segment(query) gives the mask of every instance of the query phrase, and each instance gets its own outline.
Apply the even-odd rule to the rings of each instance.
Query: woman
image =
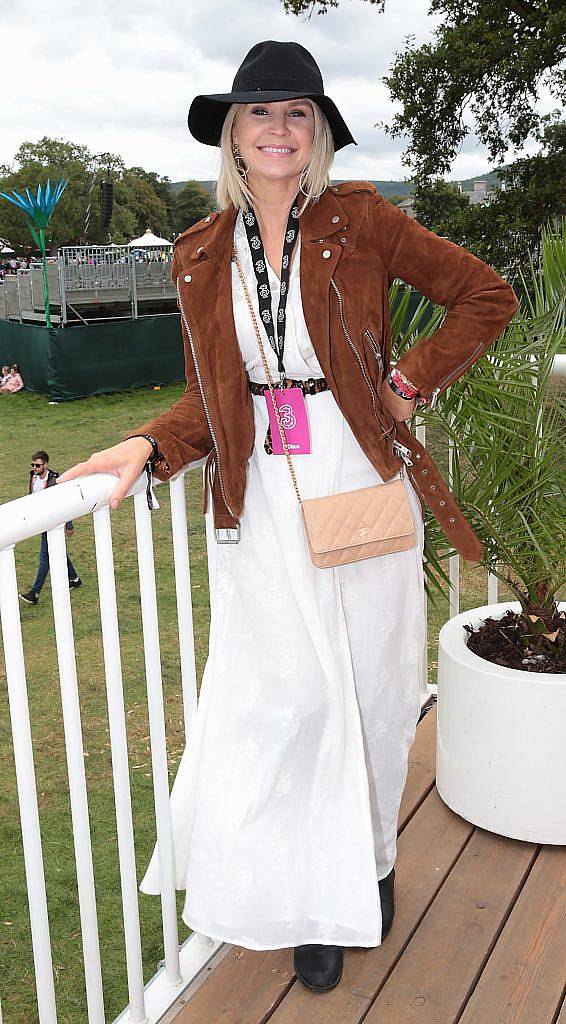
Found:
[[[23,389],[24,383],[19,368],[18,364],[13,364],[9,369],[6,375],[4,375],[4,370],[9,368],[3,368],[3,373],[0,385],[0,393],[11,394]]]
[[[220,147],[219,212],[212,213],[176,239],[173,264],[185,349],[187,386],[180,402],[112,448],[93,455],[58,479],[104,470],[120,477],[109,503],[115,509],[149,460],[161,480],[206,455],[205,490],[211,585],[210,643],[196,720],[171,793],[177,888],[188,889],[182,917],[189,926],[210,936],[258,949],[294,946],[297,976],[317,992],[335,987],[342,973],[343,946],[378,946],[392,926],[397,817],[420,706],[419,672],[425,638],[422,500],[424,496],[459,552],[477,559],[482,549],[432,462],[404,425],[419,401],[431,401],[479,357],[513,315],[517,302],[509,285],[467,251],[433,235],[383,200],[370,182],[328,183],[334,152],[354,140],[335,105],[324,93],[320,72],[312,56],[299,44],[268,41],[253,46],[238,70],[231,93],[196,97],[189,110],[189,130],[202,143]],[[397,475],[402,479],[417,528],[414,548],[322,571],[310,560],[288,467],[269,431],[266,379],[243,283],[251,298],[273,379],[296,387],[307,413],[309,438],[293,462],[303,498],[381,484]],[[438,334],[416,344],[390,373],[388,285],[397,274],[449,309]],[[140,887],[144,892],[159,893],[156,850]]]

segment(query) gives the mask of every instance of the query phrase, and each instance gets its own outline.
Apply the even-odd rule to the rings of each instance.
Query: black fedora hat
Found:
[[[351,143],[357,144],[333,101],[325,95],[322,76],[318,65],[308,50],[298,43],[267,40],[254,45],[243,60],[234,79],[231,93],[195,96],[191,104],[188,116],[188,126],[192,135],[202,143],[215,146],[219,144],[223,124],[230,105],[234,103],[273,102],[289,99],[310,98],[318,104],[328,120],[332,132],[335,151]]]

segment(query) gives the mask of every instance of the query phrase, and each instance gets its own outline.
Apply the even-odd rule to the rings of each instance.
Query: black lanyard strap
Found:
[[[257,282],[257,292],[260,315],[269,343],[277,356],[279,373],[285,375],[285,369],[283,359],[286,322],[286,307],[290,274],[291,256],[298,236],[299,194],[298,192],[289,212],[282,257],[279,301],[277,315],[276,329],[274,329],[271,301],[271,292],[265,253],[256,216],[252,208],[242,214]]]

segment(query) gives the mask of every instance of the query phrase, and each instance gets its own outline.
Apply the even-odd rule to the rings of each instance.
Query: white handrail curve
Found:
[[[35,493],[17,498],[0,506],[0,550],[61,525],[68,521],[89,514],[106,506],[117,482],[117,477],[109,473],[95,473],[78,477]],[[144,472],[128,491],[126,498],[146,490],[147,478]],[[185,472],[204,464],[205,458],[186,465],[170,479],[175,480]],[[153,476],[153,485],[163,483]]]

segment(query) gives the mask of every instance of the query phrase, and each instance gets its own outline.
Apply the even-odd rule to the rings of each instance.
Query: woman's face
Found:
[[[271,180],[297,178],[310,160],[314,136],[314,115],[312,103],[306,98],[265,103],[242,104],[236,117],[232,132],[232,139],[239,147],[241,155],[249,168],[248,181],[263,178]]]

